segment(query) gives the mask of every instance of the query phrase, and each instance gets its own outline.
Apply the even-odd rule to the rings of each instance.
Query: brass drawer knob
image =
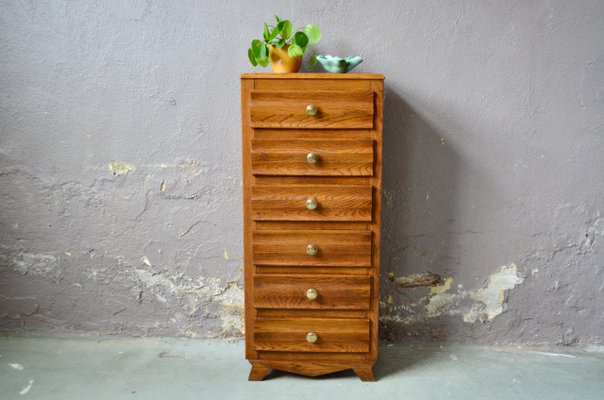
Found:
[[[318,109],[316,105],[312,104],[308,104],[306,108],[306,114],[309,116],[316,116],[318,113]]]
[[[306,208],[309,210],[315,210],[318,206],[318,202],[316,198],[317,197],[308,197],[306,201]]]
[[[318,247],[313,244],[309,244],[306,248],[306,253],[311,256],[313,256],[317,255],[318,251]]]
[[[306,297],[310,300],[314,300],[318,297],[318,293],[316,289],[311,288],[306,291]]]
[[[307,342],[311,343],[315,343],[318,339],[318,337],[316,333],[312,332],[308,332],[306,336],[306,338]]]
[[[311,164],[317,164],[319,160],[319,156],[317,153],[311,152],[309,153],[308,153],[306,158],[308,163]]]

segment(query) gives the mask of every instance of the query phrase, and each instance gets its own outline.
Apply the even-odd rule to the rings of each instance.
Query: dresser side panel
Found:
[[[372,178],[373,196],[373,218],[372,230],[373,250],[372,259],[373,269],[372,296],[371,307],[369,312],[371,323],[370,359],[376,360],[378,353],[379,331],[379,294],[380,272],[380,257],[381,223],[382,185],[382,158],[383,128],[383,107],[384,101],[383,80],[370,81],[375,95],[374,129],[373,134],[375,147],[374,152],[374,174]]]
[[[243,247],[244,269],[244,296],[246,343],[246,359],[257,359],[257,352],[254,350],[253,337],[249,332],[253,332],[253,325],[255,316],[254,312],[252,287],[253,289],[252,240],[251,199],[252,176],[251,173],[251,149],[252,131],[250,126],[249,105],[250,93],[254,86],[254,81],[247,79],[241,79],[241,112],[242,134],[242,175],[243,197]]]

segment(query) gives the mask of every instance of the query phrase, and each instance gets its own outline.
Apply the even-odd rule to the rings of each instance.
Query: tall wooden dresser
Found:
[[[372,368],[378,352],[378,313],[383,87],[383,76],[378,74],[241,74],[243,173],[243,194],[246,357],[252,365],[249,380],[262,380],[271,368],[309,376],[316,376],[352,368],[363,381],[374,381]]]

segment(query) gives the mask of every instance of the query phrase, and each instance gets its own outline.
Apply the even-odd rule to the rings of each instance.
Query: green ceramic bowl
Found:
[[[335,56],[327,55],[318,55],[316,58],[319,63],[328,71],[334,73],[346,73],[350,71],[362,62],[364,59],[358,56],[354,57],[347,57],[343,58]]]

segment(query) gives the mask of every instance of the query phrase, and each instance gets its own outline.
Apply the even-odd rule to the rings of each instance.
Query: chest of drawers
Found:
[[[316,376],[352,368],[362,380],[374,381],[372,367],[377,358],[378,338],[378,316],[383,76],[376,74],[245,74],[241,76],[243,175],[243,208],[246,357],[252,365],[249,380],[262,380],[272,368],[308,376]]]

